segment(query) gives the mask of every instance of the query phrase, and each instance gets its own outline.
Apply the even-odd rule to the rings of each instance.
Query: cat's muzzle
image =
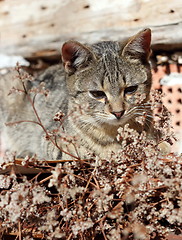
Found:
[[[124,114],[125,110],[123,110],[119,112],[110,112],[119,120]]]

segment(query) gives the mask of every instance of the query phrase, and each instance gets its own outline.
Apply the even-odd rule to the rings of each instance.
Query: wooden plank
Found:
[[[128,1],[124,0],[79,0],[75,1],[71,0],[36,0],[28,1],[22,0],[6,1],[0,0],[0,30],[1,34],[0,41],[1,53],[21,55],[28,57],[34,55],[37,51],[49,49],[59,51],[61,44],[68,39],[75,39],[79,41],[91,43],[102,40],[122,40],[130,36],[139,30],[147,27],[151,27],[153,31],[153,43],[154,47],[158,47],[169,48],[169,46],[174,48],[182,46],[182,0],[176,0],[171,1],[161,0],[132,0]]]

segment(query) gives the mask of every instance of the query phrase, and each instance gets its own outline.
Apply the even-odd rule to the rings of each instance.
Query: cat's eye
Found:
[[[102,91],[90,91],[88,92],[92,95],[91,96],[97,99],[99,99],[106,98],[106,94]]]
[[[131,86],[124,89],[124,94],[131,94],[135,92],[138,88],[138,87],[136,84],[135,86]]]

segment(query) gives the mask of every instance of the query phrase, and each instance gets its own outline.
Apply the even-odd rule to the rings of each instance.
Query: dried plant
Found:
[[[118,130],[118,141],[121,141],[121,151],[117,153],[112,152],[107,159],[101,159],[88,152],[88,159],[72,158],[75,160],[59,160],[55,167],[49,162],[39,161],[35,156],[26,158],[21,161],[22,165],[28,168],[35,167],[40,172],[33,175],[24,175],[16,174],[16,157],[13,153],[6,156],[1,168],[5,168],[8,162],[13,162],[10,174],[0,175],[0,233],[2,237],[9,233],[14,234],[16,239],[30,240],[35,239],[84,239],[114,240],[137,239],[165,239],[168,233],[180,234],[182,226],[182,158],[172,154],[162,155],[159,148],[159,144],[164,141],[171,143],[173,135],[169,133],[170,121],[170,116],[163,106],[161,113],[157,115],[156,128],[163,132],[162,136],[157,143],[147,138],[144,131],[140,134],[126,126]],[[39,124],[45,132],[47,139],[57,146],[57,130],[50,132],[44,128],[35,108],[34,102],[37,94],[49,94],[42,85],[33,90],[34,97],[28,92],[24,83],[29,77],[23,76],[18,65],[18,76],[28,97],[37,118],[35,124]],[[63,113],[59,111],[53,119],[61,123],[67,119]],[[159,94],[154,93],[153,108],[156,102],[160,102]],[[71,139],[64,134],[62,138],[66,141],[72,141],[76,145],[75,139]],[[20,91],[13,89],[12,93]]]

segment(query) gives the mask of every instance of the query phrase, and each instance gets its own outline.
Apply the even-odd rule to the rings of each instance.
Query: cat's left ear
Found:
[[[151,41],[151,31],[149,28],[140,32],[131,38],[129,40],[125,46],[122,51],[122,55],[124,56],[128,56],[133,59],[139,59],[146,62],[147,61],[148,61],[151,54],[151,47],[150,49]]]
[[[94,58],[94,54],[84,45],[76,41],[69,41],[65,43],[64,43],[62,47],[62,59],[65,69],[66,72],[71,75],[72,74],[78,69],[86,67]]]

